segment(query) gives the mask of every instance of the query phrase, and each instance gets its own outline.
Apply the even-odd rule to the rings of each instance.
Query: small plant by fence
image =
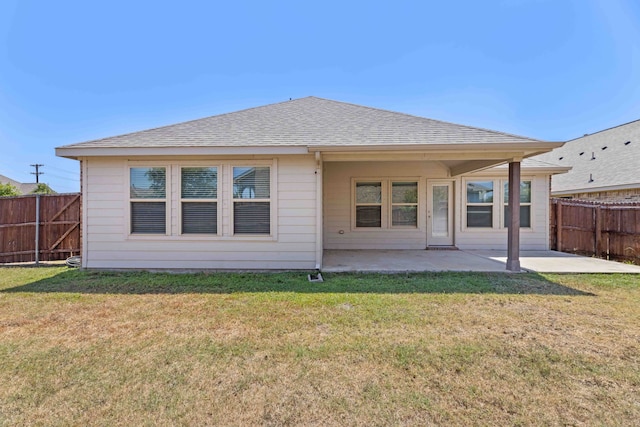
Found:
[[[0,263],[49,261],[58,260],[63,260],[70,256],[79,254],[81,249],[80,224],[81,195],[77,193],[71,194],[41,195],[34,195],[11,197],[0,197]]]
[[[550,220],[550,247],[554,250],[620,261],[627,261],[640,265],[640,203],[606,203],[594,201],[586,201],[562,199],[551,199]]]

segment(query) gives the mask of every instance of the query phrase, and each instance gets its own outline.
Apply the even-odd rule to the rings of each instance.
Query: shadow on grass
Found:
[[[188,273],[182,274],[139,272],[98,272],[74,270],[66,270],[52,277],[4,289],[2,293],[22,292],[104,294],[175,294],[198,293],[222,294],[244,292],[342,293],[376,293],[391,294],[424,293],[514,294],[569,295],[578,296],[595,295],[552,282],[537,273],[508,274],[504,273],[435,272],[396,274],[356,273],[326,273],[324,283],[310,283],[307,279],[307,272],[261,273]]]

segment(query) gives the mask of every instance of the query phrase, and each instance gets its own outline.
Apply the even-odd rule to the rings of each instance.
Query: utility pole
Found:
[[[44,174],[44,172],[40,172],[39,169],[39,168],[45,166],[42,164],[32,164],[29,166],[35,167],[35,172],[31,172],[32,175],[33,173],[36,177],[36,183],[39,183],[39,175]]]

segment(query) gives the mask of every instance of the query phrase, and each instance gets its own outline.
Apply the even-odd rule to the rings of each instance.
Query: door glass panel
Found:
[[[449,224],[449,196],[448,185],[433,185],[433,201],[432,206],[433,210],[432,235],[441,237],[448,236]]]

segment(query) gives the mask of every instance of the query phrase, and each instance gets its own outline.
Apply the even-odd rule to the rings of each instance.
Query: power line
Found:
[[[78,171],[74,172],[73,172],[66,170],[58,168],[54,166],[49,165],[48,168],[52,169],[59,172],[62,172],[73,175],[78,175],[79,173]]]
[[[64,187],[56,186],[55,191],[59,192],[57,193],[66,192],[79,192],[79,187]]]
[[[35,168],[35,172],[31,172],[32,175],[33,173],[36,177],[36,183],[39,183],[39,175],[44,174],[44,172],[40,172],[39,169],[39,168],[45,166],[42,164],[32,164],[29,166],[31,166]]]
[[[56,178],[69,181],[78,182],[79,182],[79,177],[75,178],[75,179],[67,177],[65,177],[49,173],[48,176],[56,177]]]

